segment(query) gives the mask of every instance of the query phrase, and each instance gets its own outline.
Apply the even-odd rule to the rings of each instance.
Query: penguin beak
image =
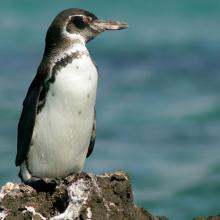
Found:
[[[94,20],[90,25],[95,31],[99,32],[103,32],[109,30],[119,30],[128,28],[128,23],[123,21],[112,21],[98,20]]]

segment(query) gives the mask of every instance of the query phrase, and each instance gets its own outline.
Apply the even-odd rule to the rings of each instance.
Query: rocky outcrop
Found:
[[[164,220],[168,219],[164,217],[155,217],[143,209],[138,207],[134,204],[133,195],[129,178],[127,174],[123,172],[115,172],[101,175],[97,175],[82,173],[67,178],[61,181],[56,185],[46,185],[43,187],[38,187],[33,188],[23,184],[8,183],[0,189],[0,219],[11,220],[33,219],[34,220],[45,220],[49,219],[54,220],[70,219],[83,220]]]

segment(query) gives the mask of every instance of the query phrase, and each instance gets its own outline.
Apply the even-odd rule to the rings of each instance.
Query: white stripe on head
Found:
[[[80,41],[83,45],[85,45],[85,41],[84,37],[79,34],[74,33],[70,33],[67,31],[66,30],[66,25],[63,29],[62,34],[67,38],[72,40],[76,40]]]
[[[68,23],[71,19],[73,17],[77,17],[75,16],[82,17],[86,17],[83,15],[77,15],[77,14],[73,16],[70,16],[68,20],[64,26],[62,33],[63,35],[69,39],[74,40],[78,40],[83,44],[85,45],[85,41],[84,37],[79,34],[73,33],[69,33],[66,29],[66,27]]]

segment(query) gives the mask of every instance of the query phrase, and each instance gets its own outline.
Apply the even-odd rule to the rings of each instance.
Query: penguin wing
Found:
[[[87,154],[86,158],[87,157],[88,158],[91,154],[94,148],[95,141],[96,137],[96,111],[95,111],[93,124],[93,128],[91,137],[89,146]]]
[[[29,149],[31,141],[35,123],[35,118],[36,118],[39,101],[39,98],[43,89],[42,83],[39,82],[39,77],[36,76],[30,86],[26,96],[23,103],[23,107],[21,115],[19,121],[18,125],[17,144],[17,153],[15,162],[16,166],[18,166],[26,159]]]

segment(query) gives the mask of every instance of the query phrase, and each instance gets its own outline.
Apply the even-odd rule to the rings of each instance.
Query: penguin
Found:
[[[30,184],[39,180],[47,181],[53,179],[61,179],[71,175],[82,171],[84,164],[86,158],[90,156],[93,150],[96,136],[96,115],[95,110],[98,76],[98,70],[86,46],[87,43],[101,33],[110,30],[118,30],[128,28],[128,23],[120,21],[108,21],[100,20],[93,14],[85,10],[73,8],[62,11],[56,16],[49,28],[46,35],[45,48],[42,60],[37,70],[37,73],[30,86],[24,99],[22,112],[18,124],[16,166],[20,166],[19,175],[23,183]]]

